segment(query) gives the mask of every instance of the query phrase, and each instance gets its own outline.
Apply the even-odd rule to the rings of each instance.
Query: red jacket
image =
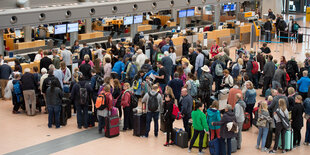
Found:
[[[213,44],[211,47],[211,53],[210,51],[212,59],[215,55],[216,56],[219,52],[218,51],[219,46],[217,45],[214,46]]]
[[[131,95],[129,91],[125,91],[123,95],[122,96],[121,101],[121,105],[123,108],[126,107],[130,106],[130,103]]]
[[[106,95],[106,102],[108,106],[108,110],[112,110],[113,106],[112,104],[113,100],[112,94],[109,92],[104,94]]]

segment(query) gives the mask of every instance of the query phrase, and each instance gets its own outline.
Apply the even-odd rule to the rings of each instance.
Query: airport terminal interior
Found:
[[[258,155],[271,153],[291,155],[295,154],[306,155],[310,148],[310,96],[307,91],[310,84],[309,75],[304,75],[305,71],[310,71],[310,0],[101,0],[0,0],[0,98],[0,154],[10,155],[77,154],[112,154],[131,155],[135,154],[170,155],[210,154],[219,155]],[[262,139],[272,142],[266,150],[262,147],[257,148],[257,141],[261,128],[253,120],[260,121],[263,101],[268,101],[267,108],[270,125],[265,125],[266,131]],[[216,101],[218,105],[216,110],[225,122],[211,133],[211,118],[210,105]],[[272,109],[270,103],[276,104],[276,110],[282,110],[281,101],[274,102],[282,94],[290,99],[284,101],[288,110],[288,128],[283,128],[286,116],[276,117],[280,114]],[[201,85],[207,72],[213,80],[209,95],[199,95],[209,93]],[[204,135],[202,152],[199,151],[198,137],[193,147],[189,150],[193,138],[192,133]],[[251,108],[242,108],[236,94],[232,95],[232,89],[237,89],[241,92],[243,103]],[[273,61],[274,71],[266,85],[267,65]],[[281,145],[274,147],[278,137],[285,137],[285,149],[280,149]],[[261,94],[265,86],[269,91],[277,90],[278,94]],[[298,69],[291,74],[289,62],[293,61]],[[166,101],[168,92],[175,96],[174,103]],[[105,105],[104,110],[97,106],[99,98]],[[225,78],[226,67],[233,84]],[[154,88],[159,89],[159,96],[153,97]],[[234,64],[239,65],[236,77],[232,77],[235,72]],[[241,115],[243,121],[240,128],[236,128]],[[101,119],[106,121],[104,127],[100,132]],[[301,135],[301,139],[296,138],[295,128]],[[278,72],[283,72],[284,80],[277,76]],[[161,103],[155,110],[151,110],[152,105]],[[302,110],[298,110],[298,101],[302,102]],[[165,139],[170,133],[172,144]],[[50,82],[46,81],[50,76],[57,80]],[[61,97],[55,94],[54,90],[60,90]],[[241,106],[241,114],[236,114],[237,108]],[[133,98],[137,98],[137,106],[133,105]],[[114,95],[119,84],[119,95]],[[197,111],[201,112],[201,118],[197,118]],[[265,68],[259,59],[259,54],[263,60]],[[143,69],[145,64],[149,65],[150,69]],[[276,122],[276,128],[271,127],[272,122]],[[230,111],[235,114],[231,117],[227,115]],[[267,52],[263,46],[267,46],[271,51]],[[252,89],[255,93],[254,98],[250,94]],[[175,83],[181,81],[181,88]],[[218,138],[212,138],[215,131]],[[183,124],[189,121],[194,125]],[[144,130],[150,126],[149,133]],[[150,99],[159,103],[150,103]],[[227,133],[234,136],[227,138]],[[297,121],[301,127],[296,128]],[[290,94],[290,88],[295,92]],[[165,108],[171,103],[171,108]],[[185,105],[191,106],[186,110]],[[179,113],[183,118],[178,119]],[[172,125],[173,130],[167,129]],[[167,58],[171,64],[167,65]],[[274,59],[269,62],[270,56]],[[196,86],[195,81],[201,84]]]

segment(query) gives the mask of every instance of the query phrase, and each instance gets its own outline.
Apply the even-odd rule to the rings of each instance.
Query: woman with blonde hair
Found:
[[[171,95],[171,96],[174,100],[175,98],[172,88],[170,86],[166,86],[165,90],[165,94],[170,95]]]
[[[275,143],[272,151],[271,149],[269,153],[276,153],[276,152],[278,148],[279,139],[280,133],[281,135],[281,140],[282,148],[284,148],[285,148],[285,134],[287,130],[287,126],[289,124],[288,117],[289,119],[289,114],[287,108],[285,99],[281,98],[278,102],[279,106],[277,110],[276,110],[274,114],[274,118],[276,123]],[[286,153],[286,150],[284,149],[282,151],[282,153]],[[285,125],[283,124],[287,124],[287,125]]]
[[[299,95],[294,91],[296,90],[292,87],[289,87],[288,90],[288,104],[289,108],[288,106],[288,111],[292,111],[293,106],[294,108],[295,103],[295,99],[296,95]]]
[[[269,122],[273,120],[272,119],[269,114],[268,109],[268,107],[267,102],[263,101],[264,102],[260,102],[260,104],[258,112],[257,126],[259,129],[259,131],[257,139],[257,143],[256,148],[259,149],[260,143],[260,141],[262,141],[261,146],[261,150],[262,152],[266,152],[268,150],[265,146],[269,128]]]

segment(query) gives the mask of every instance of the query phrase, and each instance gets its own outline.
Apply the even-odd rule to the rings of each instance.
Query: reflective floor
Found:
[[[163,147],[166,137],[161,131],[157,139],[153,134],[153,122],[149,138],[147,139],[133,136],[132,131],[123,132],[117,137],[109,139],[98,135],[96,128],[82,129],[78,129],[76,123],[76,116],[74,116],[68,120],[67,126],[57,129],[54,128],[50,129],[47,126],[47,114],[38,114],[35,116],[26,116],[24,113],[15,115],[12,114],[12,105],[11,101],[5,101],[1,100],[0,103],[0,154],[85,154],[156,154],[197,154],[199,149],[193,149],[192,153],[188,153],[186,149],[182,149],[176,146]],[[268,44],[272,51],[278,49],[280,52],[272,52],[272,55],[279,60],[280,56],[285,55],[288,61],[291,56],[295,56],[298,61],[303,61],[305,57],[304,53],[310,50],[308,37],[304,37],[304,43],[296,44],[289,43],[281,44]],[[258,129],[254,127],[247,131],[243,132],[243,140],[241,150],[233,154],[240,155],[244,155],[267,154],[255,149]],[[310,154],[306,152],[310,150],[310,146],[306,146],[302,145],[302,146],[285,154],[298,154],[303,155]],[[301,26],[310,26],[305,20],[305,17],[301,16],[295,16],[299,19],[298,22]],[[182,121],[175,121],[174,126],[177,127],[182,127]],[[305,126],[302,130],[302,141],[304,140],[305,130]],[[257,90],[257,94],[261,95],[261,90]],[[209,150],[205,150],[205,154],[209,154]],[[235,49],[236,48],[231,48],[231,54]],[[259,47],[255,42],[254,47]],[[247,45],[247,49],[250,49],[250,45]],[[263,98],[257,97],[257,101]],[[305,35],[306,31],[301,30]],[[234,58],[233,53],[230,57]],[[310,34],[310,30],[306,33]]]

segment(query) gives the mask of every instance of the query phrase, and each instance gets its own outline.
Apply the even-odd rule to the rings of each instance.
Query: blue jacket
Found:
[[[181,109],[181,113],[185,115],[191,116],[192,109],[193,105],[193,99],[189,94],[185,96],[184,96],[182,100],[181,101],[181,106],[182,104]]]
[[[299,87],[299,91],[303,93],[307,93],[308,92],[308,88],[310,85],[310,78],[308,77],[302,77],[301,79],[297,81],[297,83]]]
[[[214,126],[213,127],[212,122],[218,122],[222,119],[221,118],[219,110],[214,109],[210,108],[207,110],[207,122],[208,124],[210,129],[215,130],[220,129],[220,126]]]
[[[162,52],[169,51],[170,45],[166,45],[168,44],[164,45],[161,49]]]
[[[310,98],[306,98],[304,101],[303,105],[304,105],[305,114],[306,114],[310,115]]]
[[[179,100],[181,95],[181,90],[183,86],[183,81],[178,78],[176,78],[168,82],[168,85],[172,88],[174,95],[177,100]]]
[[[256,102],[256,93],[255,89],[248,89],[245,94],[244,100],[246,104],[255,104]]]
[[[125,68],[125,64],[121,61],[117,61],[114,65],[113,69],[112,67],[112,72],[116,72],[120,77],[121,73],[122,72],[123,72]]]

